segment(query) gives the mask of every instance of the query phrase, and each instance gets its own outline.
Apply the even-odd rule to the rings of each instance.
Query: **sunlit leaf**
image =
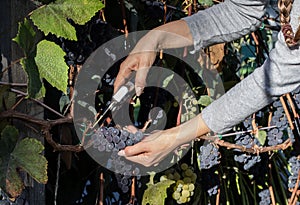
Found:
[[[154,174],[150,175],[150,181],[147,185],[148,187],[145,191],[143,196],[142,205],[152,204],[150,205],[159,204],[164,204],[164,202],[167,196],[167,190],[170,186],[171,185],[175,183],[175,181],[174,180],[170,180],[168,179],[154,184],[153,180]]]
[[[62,37],[73,40],[77,40],[75,28],[68,22],[68,18],[72,19],[76,23],[82,25],[92,18],[96,12],[103,8],[105,6],[98,0],[60,0],[43,6],[33,11],[30,18],[31,18],[35,25],[47,35],[50,33],[52,33],[59,37]]]
[[[261,145],[264,145],[267,137],[267,135],[266,131],[262,130],[259,130],[255,136],[258,140]]]
[[[36,64],[38,68],[39,74],[40,72],[40,77],[46,79],[50,84],[58,89],[66,93],[67,89],[68,71],[68,67],[64,60],[64,56],[65,54],[64,52],[59,46],[52,42],[46,40],[42,40],[37,46],[37,54],[35,58]]]

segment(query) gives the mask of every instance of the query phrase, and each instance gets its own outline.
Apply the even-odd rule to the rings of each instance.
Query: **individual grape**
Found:
[[[102,144],[101,143],[98,147],[98,151],[102,152],[106,150],[106,146]]]
[[[179,200],[180,196],[181,196],[180,192],[175,191],[175,193],[174,191],[172,195],[173,199],[178,200]]]
[[[116,142],[116,144],[120,141],[120,137],[116,135],[112,137],[114,138],[112,139],[115,144]]]
[[[195,185],[192,183],[190,183],[188,189],[191,193],[195,188]]]
[[[124,149],[126,146],[125,142],[124,141],[120,141],[117,145],[116,143],[116,148],[120,150]]]
[[[188,170],[186,169],[190,166],[186,163],[182,163],[180,166],[182,170]]]

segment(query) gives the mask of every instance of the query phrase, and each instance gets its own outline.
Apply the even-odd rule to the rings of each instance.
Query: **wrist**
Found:
[[[198,115],[192,119],[184,123],[179,126],[172,128],[173,130],[172,131],[176,137],[175,138],[175,144],[178,146],[183,145],[181,144],[189,143],[195,139],[210,132],[210,130],[202,118],[201,114]]]

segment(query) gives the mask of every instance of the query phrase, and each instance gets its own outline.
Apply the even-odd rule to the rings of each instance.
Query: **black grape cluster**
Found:
[[[240,163],[244,164],[244,168],[245,170],[249,170],[252,166],[261,161],[261,159],[260,155],[256,155],[243,153],[243,154],[238,155],[234,155],[234,160]],[[236,144],[244,146],[246,148],[250,148],[255,144],[259,144],[258,140],[255,138],[251,138],[253,137],[249,134],[245,134],[247,135],[237,135],[235,138],[235,142]]]
[[[300,170],[300,161],[296,156],[292,156],[289,160],[288,162],[290,167],[290,171],[291,175],[289,177],[288,184],[288,188],[293,189],[295,188],[293,187],[295,187],[298,175],[298,173]]]
[[[259,205],[267,205],[271,204],[270,192],[269,189],[266,189],[264,190],[260,192],[259,192],[258,196],[259,194],[260,200]]]
[[[114,127],[99,127],[94,133],[91,137],[91,141],[94,149],[96,149],[100,152],[104,152],[111,153],[110,157],[107,161],[106,168],[115,171],[119,187],[120,187],[123,193],[125,193],[129,191],[131,184],[131,180],[133,175],[137,177],[137,181],[141,178],[140,171],[138,165],[134,166],[132,164],[128,164],[123,158],[118,155],[118,152],[123,149],[127,146],[133,145],[139,142],[144,138],[144,135],[140,130],[133,134],[125,130],[120,130]],[[137,186],[139,187],[141,186],[140,181]]]
[[[218,193],[219,185],[216,185],[211,188],[207,190],[209,191],[207,191],[210,197],[211,196],[216,195]]]
[[[117,151],[124,149],[126,146],[130,146],[135,144],[139,142],[144,138],[144,135],[140,130],[133,134],[125,130],[120,130],[114,127],[110,127],[108,128],[104,127],[100,127],[100,128],[96,130],[94,134],[90,137],[93,142],[93,147],[97,149],[101,152],[106,151],[106,152]]]
[[[160,179],[160,181],[162,181],[166,179],[175,180],[176,182],[175,186],[173,188],[173,192],[172,197],[175,201],[176,199],[177,204],[183,204],[189,202],[194,194],[195,185],[197,177],[196,173],[194,172],[194,168],[185,163],[181,163],[177,170],[175,169],[171,169],[165,172],[165,176],[164,174]]]
[[[218,147],[213,145],[212,143],[209,143],[200,147],[200,152],[198,157],[200,161],[200,169],[209,169],[215,165],[219,164],[221,162],[219,161],[221,157]]]
[[[275,101],[274,101],[272,105],[275,110],[273,113],[270,125],[272,126],[276,126],[276,128],[270,129],[267,133],[268,145],[272,146],[280,144],[283,142],[283,138],[284,136],[283,132],[288,126],[287,118],[286,118],[283,107],[279,99]]]

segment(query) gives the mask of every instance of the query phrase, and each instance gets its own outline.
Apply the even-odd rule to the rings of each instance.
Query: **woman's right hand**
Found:
[[[156,56],[156,51],[152,50],[148,51],[137,51],[137,49],[134,50],[134,51],[130,53],[128,57],[121,63],[119,72],[114,83],[114,92],[115,92],[125,83],[126,79],[130,76],[133,71],[136,71],[135,82],[135,87],[136,95],[138,96],[142,93],[144,88],[146,84],[146,78],[149,70],[155,60]],[[143,43],[144,45],[144,42],[140,42]]]
[[[139,96],[142,92],[146,84],[146,78],[150,67],[151,67],[155,60],[157,52],[162,49],[175,48],[181,47],[188,46],[193,44],[192,36],[188,26],[184,20],[179,20],[170,22],[154,29],[150,31],[144,36],[139,40],[137,44],[128,56],[121,65],[120,69],[115,81],[114,86],[114,92],[116,92],[125,82],[127,78],[131,75],[132,71],[136,71],[135,83],[135,87],[136,93]]]

